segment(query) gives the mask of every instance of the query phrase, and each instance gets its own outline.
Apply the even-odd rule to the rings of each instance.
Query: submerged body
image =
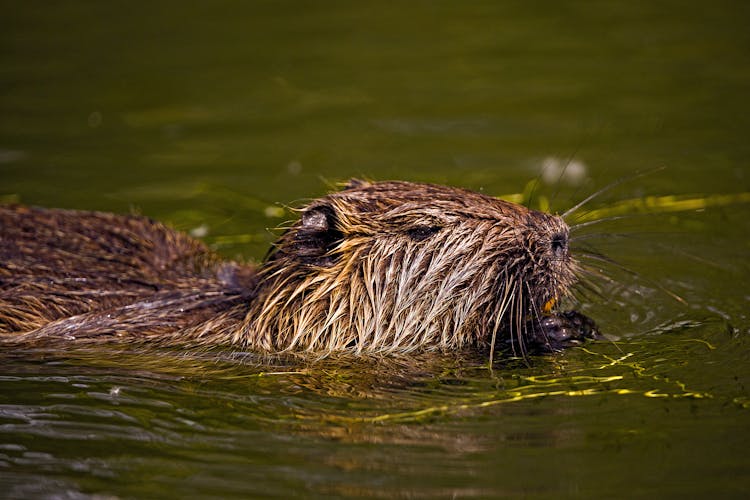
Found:
[[[576,280],[577,266],[568,249],[568,228],[561,218],[481,194],[455,188],[416,183],[351,181],[343,190],[314,201],[301,210],[301,218],[282,235],[259,267],[222,261],[198,241],[144,217],[12,206],[0,207],[0,342],[25,344],[63,341],[180,343],[210,345],[228,344],[260,352],[310,351],[322,354],[339,351],[384,353],[429,350],[451,351],[468,347],[491,349],[504,342],[524,351],[530,344],[551,350],[596,334],[591,321],[576,313],[549,314],[549,308],[567,294]]]

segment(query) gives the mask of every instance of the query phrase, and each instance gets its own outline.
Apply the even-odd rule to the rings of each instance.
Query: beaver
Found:
[[[553,307],[571,292],[580,267],[569,251],[569,229],[561,217],[460,188],[399,181],[377,182],[351,180],[341,189],[303,206],[300,218],[282,233],[260,265],[224,261],[196,239],[143,216],[26,207],[17,205],[0,207],[0,344],[41,345],[56,343],[147,342],[160,345],[230,346],[263,353],[312,352],[322,356],[334,352],[369,353],[408,353],[422,350],[453,351],[474,347],[491,351],[506,345],[525,354],[529,350],[554,351],[599,335],[592,320],[574,311],[554,311]]]

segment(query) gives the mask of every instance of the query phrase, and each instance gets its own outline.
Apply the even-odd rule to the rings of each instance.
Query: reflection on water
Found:
[[[606,256],[574,305],[599,323],[608,340],[530,361],[501,358],[492,369],[472,356],[389,360],[267,360],[245,353],[195,353],[101,349],[73,352],[0,353],[0,488],[7,497],[363,496],[468,497],[741,496],[747,489],[749,349],[748,180],[748,10],[743,2],[721,1],[708,10],[673,2],[550,3],[506,2],[373,4],[369,2],[212,4],[200,6],[158,1],[145,6],[122,3],[19,4],[6,11],[0,41],[0,201],[126,212],[135,210],[192,232],[229,258],[262,259],[278,227],[294,216],[288,208],[324,192],[335,182],[354,176],[431,181],[468,187],[562,213],[596,191],[638,171],[662,170],[609,189],[578,211],[580,223],[609,219],[580,229],[577,246]]]
[[[269,493],[285,495],[301,489],[315,494],[390,494],[418,490],[428,495],[463,494],[495,494],[506,489],[516,495],[581,477],[579,452],[586,450],[594,457],[610,448],[658,449],[685,438],[701,425],[690,413],[714,413],[700,401],[713,400],[736,413],[743,405],[696,374],[722,349],[710,327],[684,325],[690,336],[678,335],[678,343],[663,339],[674,332],[618,344],[598,343],[554,357],[535,359],[532,367],[506,360],[490,371],[480,359],[417,358],[382,360],[343,359],[304,363],[261,365],[258,357],[219,352],[196,355],[162,352],[118,352],[108,360],[102,349],[54,357],[40,353],[6,361],[0,395],[0,427],[5,443],[0,454],[3,466],[14,473],[2,480],[19,495],[67,488],[106,492],[113,487],[124,495],[150,495],[167,486],[178,496],[193,492],[234,494]],[[517,474],[519,464],[505,464],[507,454],[527,463],[543,449],[561,461],[548,474],[549,483],[535,485]],[[583,491],[596,492],[611,481],[590,477]],[[41,472],[46,480],[37,484],[42,490],[29,489],[28,479]],[[677,425],[672,421],[687,410],[689,419]],[[417,484],[438,472],[440,479]],[[486,473],[489,462],[498,468],[491,474]]]

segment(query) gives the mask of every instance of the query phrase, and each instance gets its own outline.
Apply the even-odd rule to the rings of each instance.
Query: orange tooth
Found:
[[[545,313],[549,313],[553,307],[557,299],[553,298],[549,300],[544,304],[543,310]]]

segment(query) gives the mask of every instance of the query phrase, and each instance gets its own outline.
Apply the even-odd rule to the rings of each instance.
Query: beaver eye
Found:
[[[443,227],[435,225],[429,226],[423,225],[425,226],[416,226],[409,229],[407,233],[410,238],[415,241],[421,241],[426,239],[432,236],[440,231]]]
[[[563,233],[558,233],[552,237],[551,242],[551,248],[555,255],[559,257],[563,256],[567,247],[567,235]]]

